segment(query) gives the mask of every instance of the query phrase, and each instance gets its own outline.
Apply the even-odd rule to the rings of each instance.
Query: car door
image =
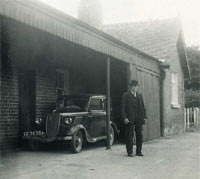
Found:
[[[94,97],[90,99],[89,114],[88,116],[89,120],[89,125],[88,130],[90,137],[94,138],[104,136],[106,135],[106,113],[104,109],[104,100],[102,98]]]

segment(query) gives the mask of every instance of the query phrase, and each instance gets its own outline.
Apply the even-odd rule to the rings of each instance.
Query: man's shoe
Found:
[[[137,156],[145,156],[141,153],[136,153]]]
[[[128,153],[128,157],[133,157],[133,153],[129,154]]]

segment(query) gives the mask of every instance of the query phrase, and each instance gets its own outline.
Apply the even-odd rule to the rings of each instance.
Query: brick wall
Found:
[[[1,141],[0,146],[0,150],[5,151],[7,150],[16,148],[18,144],[18,132],[19,128],[18,119],[18,77],[17,70],[12,69],[11,65],[10,67],[2,70],[1,81],[1,104],[0,137]],[[37,72],[36,75],[36,117],[43,117],[48,113],[50,109],[52,109],[55,103],[56,94],[55,81],[55,72]]]
[[[55,104],[56,96],[56,75],[55,71],[51,72],[47,72],[37,71],[36,74],[36,118],[38,118],[45,117],[49,110],[53,109]]]
[[[9,56],[10,43],[9,38],[8,30],[4,24],[3,18],[4,17],[0,16],[0,32],[1,36],[0,41],[1,42],[0,49],[1,47],[0,54],[0,68],[1,66],[0,75],[0,151],[5,151],[16,147],[18,143],[18,76],[17,71],[14,67],[13,63]]]
[[[0,120],[1,126],[0,132],[1,142],[0,150],[5,151],[16,147],[18,143],[18,81],[17,72],[10,67],[5,69],[3,66],[1,77],[1,116]]]

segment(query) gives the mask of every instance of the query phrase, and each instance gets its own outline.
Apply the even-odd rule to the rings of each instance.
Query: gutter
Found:
[[[164,59],[159,59],[160,65],[161,74],[160,77],[161,75],[160,80],[160,127],[161,137],[162,137],[166,136],[164,134],[165,125],[164,121],[165,117],[164,113],[165,111],[164,105],[165,107],[165,102],[164,87],[164,80],[166,76],[166,74],[165,70],[168,70],[170,67],[170,63],[168,62]]]

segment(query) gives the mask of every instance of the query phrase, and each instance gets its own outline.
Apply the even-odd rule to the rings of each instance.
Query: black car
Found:
[[[32,131],[24,132],[24,136],[23,138],[28,140],[32,147],[38,142],[69,141],[67,140],[71,141],[71,147],[73,152],[76,153],[80,152],[82,150],[83,142],[93,143],[100,140],[107,140],[106,130],[106,97],[103,95],[66,95],[57,99],[56,104],[56,109],[54,110],[46,116],[46,119],[36,119],[36,126],[39,130],[43,125],[43,130]],[[110,126],[110,145],[114,143],[115,134],[119,134],[117,127],[111,119]],[[111,114],[112,117],[112,111]]]

